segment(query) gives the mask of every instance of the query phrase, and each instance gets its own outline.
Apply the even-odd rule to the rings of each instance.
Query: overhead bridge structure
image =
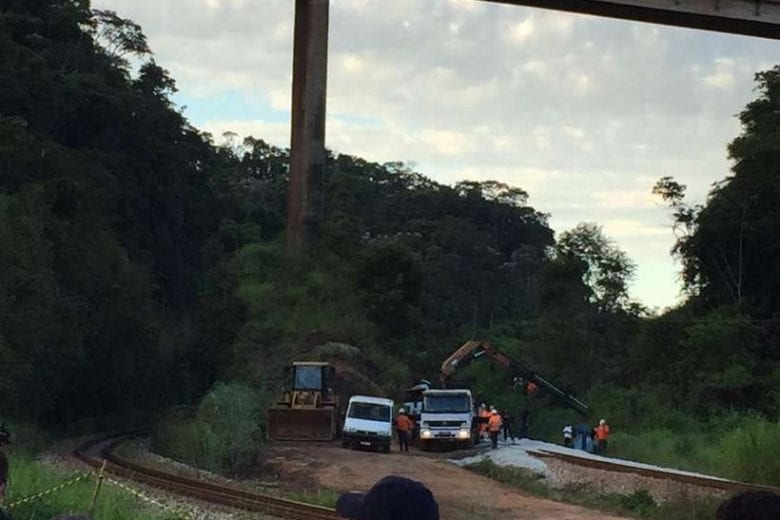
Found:
[[[635,21],[745,35],[767,38],[780,39],[780,0],[482,0],[498,3],[542,8]]]
[[[287,237],[288,249],[296,249],[311,241],[316,236],[322,216],[323,178],[325,163],[325,119],[329,0],[296,0],[295,7],[290,176],[288,196]],[[619,19],[706,30],[780,40],[780,0],[473,0],[550,9]],[[426,1],[420,0],[421,9]]]

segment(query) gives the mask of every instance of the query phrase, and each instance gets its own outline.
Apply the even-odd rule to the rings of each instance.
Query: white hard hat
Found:
[[[606,421],[604,419],[600,419],[599,424],[603,425],[603,423],[604,425]]]
[[[481,403],[483,404],[480,404],[480,408],[486,408],[486,404],[485,403]]]
[[[402,406],[401,408],[399,408],[398,412],[403,414],[404,412],[405,414],[405,410]]]

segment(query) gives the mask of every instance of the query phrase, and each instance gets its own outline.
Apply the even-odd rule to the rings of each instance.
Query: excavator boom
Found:
[[[466,366],[475,359],[484,356],[508,371],[514,377],[520,377],[535,384],[541,390],[549,394],[566,406],[573,409],[584,416],[589,412],[589,407],[571,395],[556,386],[536,372],[529,368],[520,364],[492,346],[488,341],[473,340],[467,342],[446,359],[441,365],[440,378],[443,386],[456,369]]]

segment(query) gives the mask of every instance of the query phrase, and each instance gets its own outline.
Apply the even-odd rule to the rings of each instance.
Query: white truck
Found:
[[[456,444],[462,447],[472,446],[477,438],[475,416],[472,396],[470,390],[466,389],[432,390],[423,391],[423,404],[420,419],[420,441],[422,450],[429,450],[433,445],[450,444]]]
[[[391,399],[357,395],[350,398],[342,431],[343,435],[342,446],[346,448],[357,447],[365,447],[379,450],[385,453],[389,453],[393,430],[393,417],[394,403]]]

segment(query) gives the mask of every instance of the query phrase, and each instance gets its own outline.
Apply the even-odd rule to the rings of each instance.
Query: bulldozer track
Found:
[[[118,445],[130,438],[148,434],[150,430],[138,430],[119,434],[107,435],[94,438],[76,448],[73,453],[76,458],[95,468],[100,468],[105,461],[104,471],[119,477],[148,485],[160,489],[205,501],[250,511],[265,513],[275,517],[296,520],[336,520],[340,518],[333,509],[262,494],[248,492],[197,480],[187,478],[139,465],[119,457],[113,453]]]
[[[769,486],[695,475],[685,474],[625,465],[619,463],[576,456],[550,451],[534,451],[533,455],[542,458],[549,458],[556,459],[577,465],[619,473],[630,473],[653,478],[676,481],[682,483],[733,492],[754,491],[768,491],[780,495],[780,487]]]

